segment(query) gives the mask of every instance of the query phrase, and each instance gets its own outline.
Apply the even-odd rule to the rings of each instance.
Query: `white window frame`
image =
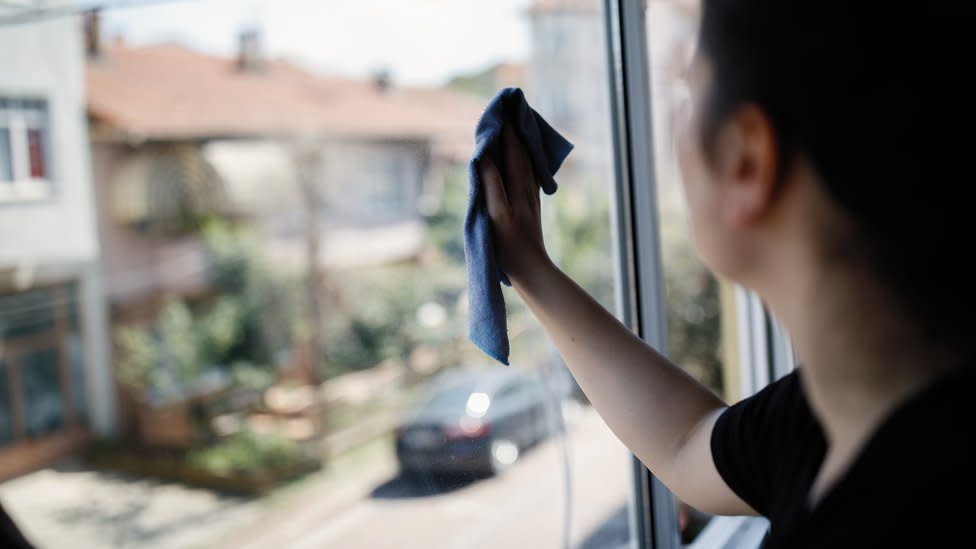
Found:
[[[13,180],[0,179],[0,203],[8,202],[44,200],[51,196],[51,185],[52,155],[50,149],[51,142],[49,102],[45,99],[27,98],[16,95],[10,95],[0,92],[0,99],[7,101],[35,101],[41,104],[41,109],[27,108],[0,104],[0,126],[9,130],[9,143]],[[40,130],[43,138],[42,151],[44,155],[43,161],[46,177],[42,178],[33,177],[30,172],[30,158],[28,136],[28,131],[34,129]]]
[[[664,287],[657,202],[649,57],[646,32],[646,3],[640,0],[604,0],[608,47],[610,93],[615,175],[613,210],[614,249],[617,260],[617,303],[621,320],[652,346],[666,354],[666,329]],[[740,394],[750,395],[794,368],[792,349],[784,331],[766,311],[758,297],[742,289],[736,289],[740,358]],[[631,546],[643,549],[677,549],[682,547],[674,495],[634,457],[632,461],[633,482],[630,512]],[[696,549],[741,548],[759,548],[768,530],[768,520],[756,517],[714,517],[689,547]]]

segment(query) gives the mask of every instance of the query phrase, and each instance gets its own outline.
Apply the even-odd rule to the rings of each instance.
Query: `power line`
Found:
[[[181,2],[188,0],[105,0],[94,2],[68,2],[57,5],[40,7],[27,6],[13,2],[0,0],[0,6],[20,9],[11,15],[0,16],[0,27],[9,26],[76,15],[99,10],[113,10],[129,8],[147,7],[153,5]]]

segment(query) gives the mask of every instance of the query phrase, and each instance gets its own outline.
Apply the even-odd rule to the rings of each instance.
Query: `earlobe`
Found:
[[[749,190],[741,186],[733,189],[725,203],[724,214],[725,220],[728,225],[732,227],[742,227],[748,225],[760,216],[760,211],[756,206],[756,202],[754,198],[749,196]]]

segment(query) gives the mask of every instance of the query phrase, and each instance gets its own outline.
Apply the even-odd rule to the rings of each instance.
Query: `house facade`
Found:
[[[0,480],[40,466],[79,447],[93,432],[112,433],[115,417],[113,387],[95,221],[85,109],[84,66],[79,20],[69,17],[0,27],[0,130]]]
[[[276,270],[308,275],[312,261],[317,271],[346,270],[413,259],[423,250],[426,237],[425,214],[438,199],[448,167],[466,161],[473,147],[472,131],[483,107],[482,101],[449,90],[395,86],[382,75],[361,81],[315,75],[287,62],[262,58],[253,33],[244,33],[238,58],[217,57],[174,44],[140,47],[89,39],[86,66],[87,107],[105,284],[113,325],[148,324],[168,299],[206,299],[211,286],[210,264],[199,221],[216,218],[248,227],[261,235],[263,259]],[[317,253],[309,254],[310,232],[315,234]]]

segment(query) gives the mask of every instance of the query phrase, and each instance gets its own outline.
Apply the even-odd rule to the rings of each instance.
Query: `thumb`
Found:
[[[490,160],[484,159],[479,164],[479,168],[480,178],[485,190],[486,202],[488,212],[490,217],[495,220],[503,219],[511,215],[512,211],[501,176],[497,168]]]

